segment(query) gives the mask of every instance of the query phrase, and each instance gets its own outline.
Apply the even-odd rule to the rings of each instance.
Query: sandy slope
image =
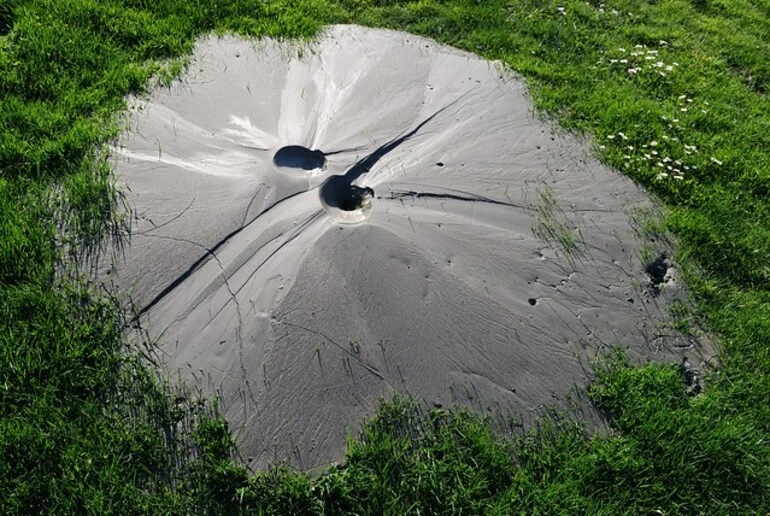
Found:
[[[542,403],[549,403],[586,381],[583,359],[605,345],[623,344],[635,357],[673,357],[691,344],[660,324],[677,281],[666,283],[663,295],[653,296],[629,215],[650,202],[633,183],[599,164],[576,138],[559,134],[533,116],[521,82],[501,73],[497,65],[407,34],[336,25],[318,43],[299,49],[288,44],[221,39],[202,40],[188,74],[169,89],[158,91],[132,111],[131,129],[115,152],[119,177],[130,187],[129,197],[137,217],[131,244],[111,275],[124,287],[131,286],[152,334],[161,335],[169,370],[196,377],[207,392],[219,392],[243,454],[259,466],[278,458],[309,468],[341,458],[346,426],[353,428],[372,412],[379,398],[404,389],[445,406],[455,401],[508,408],[528,416]],[[340,211],[337,192],[363,192],[365,187],[374,190],[363,211]],[[277,151],[293,144],[321,152],[298,154]]]

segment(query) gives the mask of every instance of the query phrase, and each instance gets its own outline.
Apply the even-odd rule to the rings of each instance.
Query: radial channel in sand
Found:
[[[273,161],[276,166],[280,168],[299,169],[306,171],[310,171],[323,170],[326,165],[326,158],[323,152],[319,150],[312,150],[300,145],[290,145],[282,147],[274,154]]]
[[[497,64],[405,33],[335,25],[308,48],[267,39],[256,43],[230,37],[201,39],[186,76],[134,104],[130,127],[114,150],[117,173],[134,212],[130,244],[103,266],[118,288],[133,292],[143,327],[159,342],[166,369],[219,399],[242,454],[254,467],[285,460],[305,470],[342,459],[347,434],[372,415],[380,398],[405,390],[432,404],[512,411],[526,423],[544,406],[563,402],[568,393],[590,381],[585,366],[597,352],[620,344],[632,360],[657,359],[698,364],[701,344],[676,332],[668,314],[671,299],[684,296],[673,265],[665,261],[665,278],[641,256],[640,247],[660,245],[640,240],[631,216],[652,206],[645,192],[594,158],[585,142],[557,130],[534,115],[523,84]]]

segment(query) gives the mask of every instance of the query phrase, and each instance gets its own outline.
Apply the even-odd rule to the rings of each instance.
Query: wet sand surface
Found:
[[[591,156],[587,144],[535,117],[523,83],[494,63],[405,33],[334,25],[315,43],[299,46],[289,43],[210,38],[200,41],[188,72],[171,86],[133,103],[129,130],[113,150],[119,179],[125,186],[135,217],[129,246],[110,268],[112,281],[133,293],[145,326],[160,342],[167,370],[220,397],[243,457],[256,467],[283,459],[307,470],[342,458],[346,434],[373,413],[380,398],[404,390],[445,407],[456,403],[503,408],[531,418],[542,404],[554,403],[588,382],[587,359],[608,346],[621,345],[633,359],[677,360],[703,352],[666,324],[668,303],[682,292],[675,270],[662,258],[663,275],[650,274],[648,264],[661,251],[635,234],[633,217],[653,204],[641,189]]]

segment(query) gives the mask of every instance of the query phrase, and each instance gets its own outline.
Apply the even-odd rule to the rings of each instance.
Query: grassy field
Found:
[[[294,0],[1,0],[0,13],[0,512],[5,513],[328,513],[538,513],[729,514],[770,512],[770,101],[770,0],[559,0]],[[126,318],[122,305],[77,273],[77,267],[123,231],[125,219],[102,146],[119,132],[123,97],[180,70],[170,59],[188,56],[196,36],[216,30],[253,36],[310,37],[324,25],[343,21],[412,31],[508,64],[528,81],[535,104],[566,128],[592,136],[602,159],[645,185],[668,205],[667,214],[653,229],[677,240],[676,260],[692,289],[696,309],[679,312],[683,329],[703,324],[717,336],[721,351],[700,395],[688,390],[675,366],[628,367],[620,355],[609,356],[600,366],[589,396],[607,413],[613,430],[604,437],[591,436],[577,422],[550,414],[536,429],[504,437],[492,432],[488,423],[470,414],[423,410],[408,398],[388,402],[350,445],[345,463],[314,479],[281,467],[253,475],[231,460],[232,440],[214,405],[158,378],[150,365],[152,346],[125,344],[121,332]]]

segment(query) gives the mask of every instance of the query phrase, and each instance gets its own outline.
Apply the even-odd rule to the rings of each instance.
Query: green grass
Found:
[[[770,139],[770,3],[766,0],[475,1],[303,0],[4,0],[0,6],[0,471],[0,512],[185,513],[250,511],[273,513],[650,513],[766,513],[770,511]],[[572,420],[546,414],[537,429],[503,437],[489,423],[464,413],[425,412],[402,398],[386,405],[351,444],[344,464],[315,479],[282,468],[251,476],[231,460],[232,439],[216,408],[157,378],[147,359],[152,347],[123,342],[121,305],[74,272],[81,263],[122,232],[121,202],[100,148],[119,132],[124,94],[141,91],[152,77],[168,78],[191,49],[196,36],[211,31],[231,31],[253,36],[310,37],[326,23],[351,22],[409,30],[508,64],[527,80],[536,105],[568,129],[591,135],[602,159],[642,183],[664,201],[668,209],[660,225],[677,240],[677,261],[692,290],[696,316],[719,337],[719,366],[707,376],[705,393],[690,396],[676,368],[659,364],[634,369],[614,354],[600,364],[590,395],[611,421],[605,436],[592,436]]]
[[[532,231],[535,236],[552,245],[573,267],[577,260],[585,255],[585,244],[579,227],[569,221],[554,199],[552,190],[545,186],[540,192],[540,198],[537,208],[537,214],[532,227]]]

